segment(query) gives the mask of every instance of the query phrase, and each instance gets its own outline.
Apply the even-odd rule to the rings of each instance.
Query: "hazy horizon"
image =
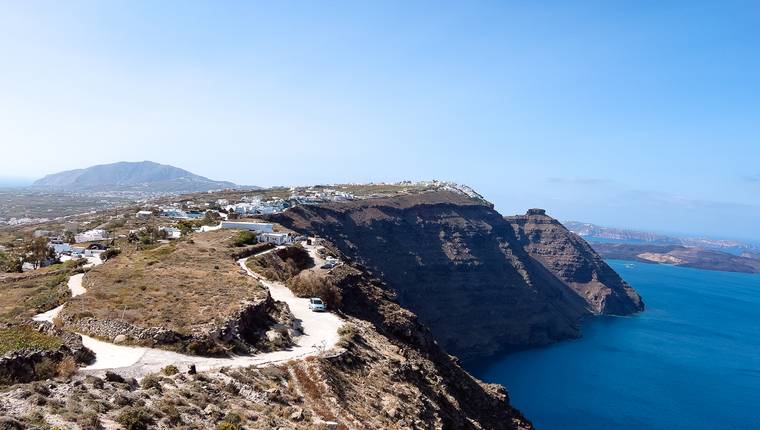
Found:
[[[7,34],[0,42],[4,55],[0,62],[0,139],[3,151],[0,176],[31,181],[50,173],[119,161],[151,161],[170,164],[213,179],[260,186],[437,179],[469,184],[493,202],[502,214],[521,213],[532,207],[543,207],[556,218],[641,230],[760,241],[760,128],[760,64],[757,23],[760,7],[747,2],[642,4],[613,4],[606,2],[569,2],[549,5],[518,2],[483,2],[471,4],[381,3],[279,4],[146,2],[115,3],[42,1],[0,4],[0,23]]]

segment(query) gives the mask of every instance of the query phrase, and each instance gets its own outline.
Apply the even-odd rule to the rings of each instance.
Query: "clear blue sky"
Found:
[[[122,160],[149,160],[172,164],[212,178],[261,185],[440,178],[469,184],[485,194],[505,215],[544,206],[557,218],[644,229],[760,239],[760,2],[567,1],[523,2],[210,2],[25,1],[0,4],[0,139],[2,151],[0,176],[34,178],[51,172]]]

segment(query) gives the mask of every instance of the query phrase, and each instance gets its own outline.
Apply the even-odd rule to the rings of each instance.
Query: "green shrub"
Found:
[[[144,389],[148,389],[155,388],[161,391],[162,389],[161,383],[161,379],[159,376],[150,374],[144,377],[140,383],[140,386]]]
[[[240,247],[242,246],[251,245],[257,243],[256,236],[255,232],[247,231],[241,231],[236,236],[233,241],[234,246]]]
[[[170,376],[175,375],[179,373],[179,369],[174,365],[168,365],[162,369],[162,371],[165,375]]]
[[[76,421],[82,430],[99,430],[103,429],[101,422],[97,413],[90,411],[82,414],[78,417]]]
[[[147,430],[153,422],[153,418],[146,409],[137,407],[131,407],[124,410],[117,416],[116,421],[120,424],[127,430]]]
[[[49,379],[55,377],[57,374],[57,364],[52,360],[44,356],[44,358],[38,362],[34,364],[34,372],[37,379]]]
[[[219,422],[216,427],[216,430],[238,430],[240,429],[239,425],[230,422],[225,420]]]

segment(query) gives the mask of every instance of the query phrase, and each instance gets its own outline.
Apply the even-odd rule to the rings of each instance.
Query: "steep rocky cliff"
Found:
[[[526,215],[505,217],[507,221],[511,224],[520,243],[531,256],[586,300],[592,312],[600,314],[624,315],[643,310],[643,302],[639,296],[591,247],[584,239],[566,229],[558,220],[546,215],[542,209],[530,209]]]
[[[296,207],[271,218],[294,230],[326,237],[347,257],[357,260],[386,282],[389,288],[396,292],[401,305],[413,311],[448,351],[464,358],[491,354],[507,348],[550,343],[559,340],[579,336],[578,320],[583,316],[596,312],[594,303],[553,272],[551,266],[531,255],[524,240],[506,220],[486,202],[452,192],[441,191],[418,194]],[[594,288],[598,295],[609,295],[614,286],[606,286],[604,276]],[[637,304],[623,305],[624,298],[620,297],[621,304],[616,309],[637,309]]]

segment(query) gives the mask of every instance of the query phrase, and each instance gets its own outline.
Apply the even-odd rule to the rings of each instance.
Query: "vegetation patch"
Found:
[[[305,298],[314,297],[318,297],[325,301],[330,309],[340,309],[342,302],[342,295],[340,290],[331,278],[322,274],[312,271],[305,271],[286,281],[286,286],[298,297]]]
[[[13,326],[15,327],[0,328],[0,356],[9,352],[22,349],[29,349],[52,350],[57,349],[63,345],[63,342],[58,338],[44,334],[25,326]]]
[[[255,272],[271,280],[280,281],[287,281],[302,271],[313,266],[313,261],[306,250],[299,246],[290,246],[262,255],[248,259],[246,265]]]
[[[76,272],[79,262],[71,261],[26,273],[0,275],[0,322],[11,323],[29,320],[33,315],[53,309],[63,303],[70,295],[67,285],[68,276]]]

